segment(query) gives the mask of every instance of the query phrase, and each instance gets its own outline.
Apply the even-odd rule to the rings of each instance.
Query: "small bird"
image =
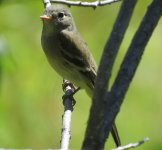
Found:
[[[43,22],[43,26],[41,40],[42,46],[45,53],[49,62],[56,72],[65,79],[69,80],[73,83],[78,87],[85,89],[89,96],[92,97],[97,73],[97,66],[93,57],[87,45],[81,36],[77,29],[72,16],[69,10],[61,5],[56,5],[56,4],[50,6],[46,8],[42,16],[40,16]],[[115,124],[114,124],[112,128],[112,134],[115,142],[117,146],[121,146],[120,141],[117,130]]]

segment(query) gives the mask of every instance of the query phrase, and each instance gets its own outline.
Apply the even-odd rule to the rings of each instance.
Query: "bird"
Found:
[[[55,71],[64,79],[66,79],[73,83],[78,87],[85,90],[90,97],[92,97],[95,84],[95,80],[97,75],[97,66],[95,61],[86,43],[82,37],[81,36],[77,29],[72,15],[69,9],[68,9],[62,5],[58,4],[56,4],[45,8],[43,15],[39,17],[42,19],[43,25],[42,31],[41,40],[42,47],[47,58],[50,64]],[[120,139],[118,134],[117,129],[114,122],[111,132],[117,147],[121,145]]]

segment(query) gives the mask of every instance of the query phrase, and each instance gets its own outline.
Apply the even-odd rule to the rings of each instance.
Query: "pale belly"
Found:
[[[56,62],[58,63],[54,63],[52,62],[51,64],[55,71],[61,76],[65,79],[69,80],[70,81],[76,85],[77,86],[83,88],[85,88],[86,85],[85,84],[83,81],[84,80],[82,74],[75,68],[62,60],[58,61]]]
[[[69,80],[70,81],[76,85],[76,86],[80,87],[85,88],[86,85],[82,82],[80,81],[83,81],[83,78],[81,73],[64,59],[63,56],[62,57],[59,47],[58,49],[54,49],[59,46],[55,46],[57,47],[53,47],[53,49],[47,48],[48,47],[44,47],[44,51],[50,64],[55,71],[62,77],[65,79]]]

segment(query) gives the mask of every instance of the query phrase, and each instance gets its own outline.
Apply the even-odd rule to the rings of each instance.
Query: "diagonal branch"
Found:
[[[102,6],[114,3],[122,0],[101,0],[103,1],[98,0],[93,2],[88,2],[76,1],[62,0],[50,0],[52,4],[53,3],[60,3],[65,4],[69,6],[76,6],[91,7],[96,8],[98,6]]]
[[[162,1],[160,0],[153,0],[152,4],[149,6],[147,11],[140,26],[137,31],[127,52],[119,71],[111,90],[109,94],[107,94],[107,100],[106,98],[107,103],[107,107],[104,118],[104,125],[102,129],[103,134],[104,132],[105,139],[107,138],[111,129],[112,124],[116,116],[120,109],[120,107],[124,99],[125,95],[132,80],[134,76],[139,63],[140,63],[141,58],[145,48],[155,28],[156,27],[161,16],[162,10]]]
[[[131,143],[127,145],[118,147],[119,148],[111,149],[114,150],[127,150],[131,148],[135,148],[138,147],[146,142],[150,141],[149,140],[149,138],[148,137],[144,138],[144,139],[140,141],[135,143]]]
[[[101,149],[104,145],[106,139],[103,139],[103,134],[101,131],[101,129],[103,125],[103,119],[105,106],[104,97],[105,99],[105,94],[107,91],[107,85],[108,85],[111,74],[112,69],[116,56],[122,41],[125,33],[128,26],[137,0],[124,0],[119,13],[112,32],[110,38],[106,44],[102,57],[98,71],[98,75],[96,80],[96,84],[94,93],[93,100],[90,112],[89,121],[88,119],[88,124],[82,149]]]

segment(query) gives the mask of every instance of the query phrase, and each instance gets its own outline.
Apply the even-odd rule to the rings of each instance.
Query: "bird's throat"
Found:
[[[56,32],[55,28],[53,26],[49,26],[43,25],[43,27],[42,31],[45,36],[51,36],[55,34]]]

